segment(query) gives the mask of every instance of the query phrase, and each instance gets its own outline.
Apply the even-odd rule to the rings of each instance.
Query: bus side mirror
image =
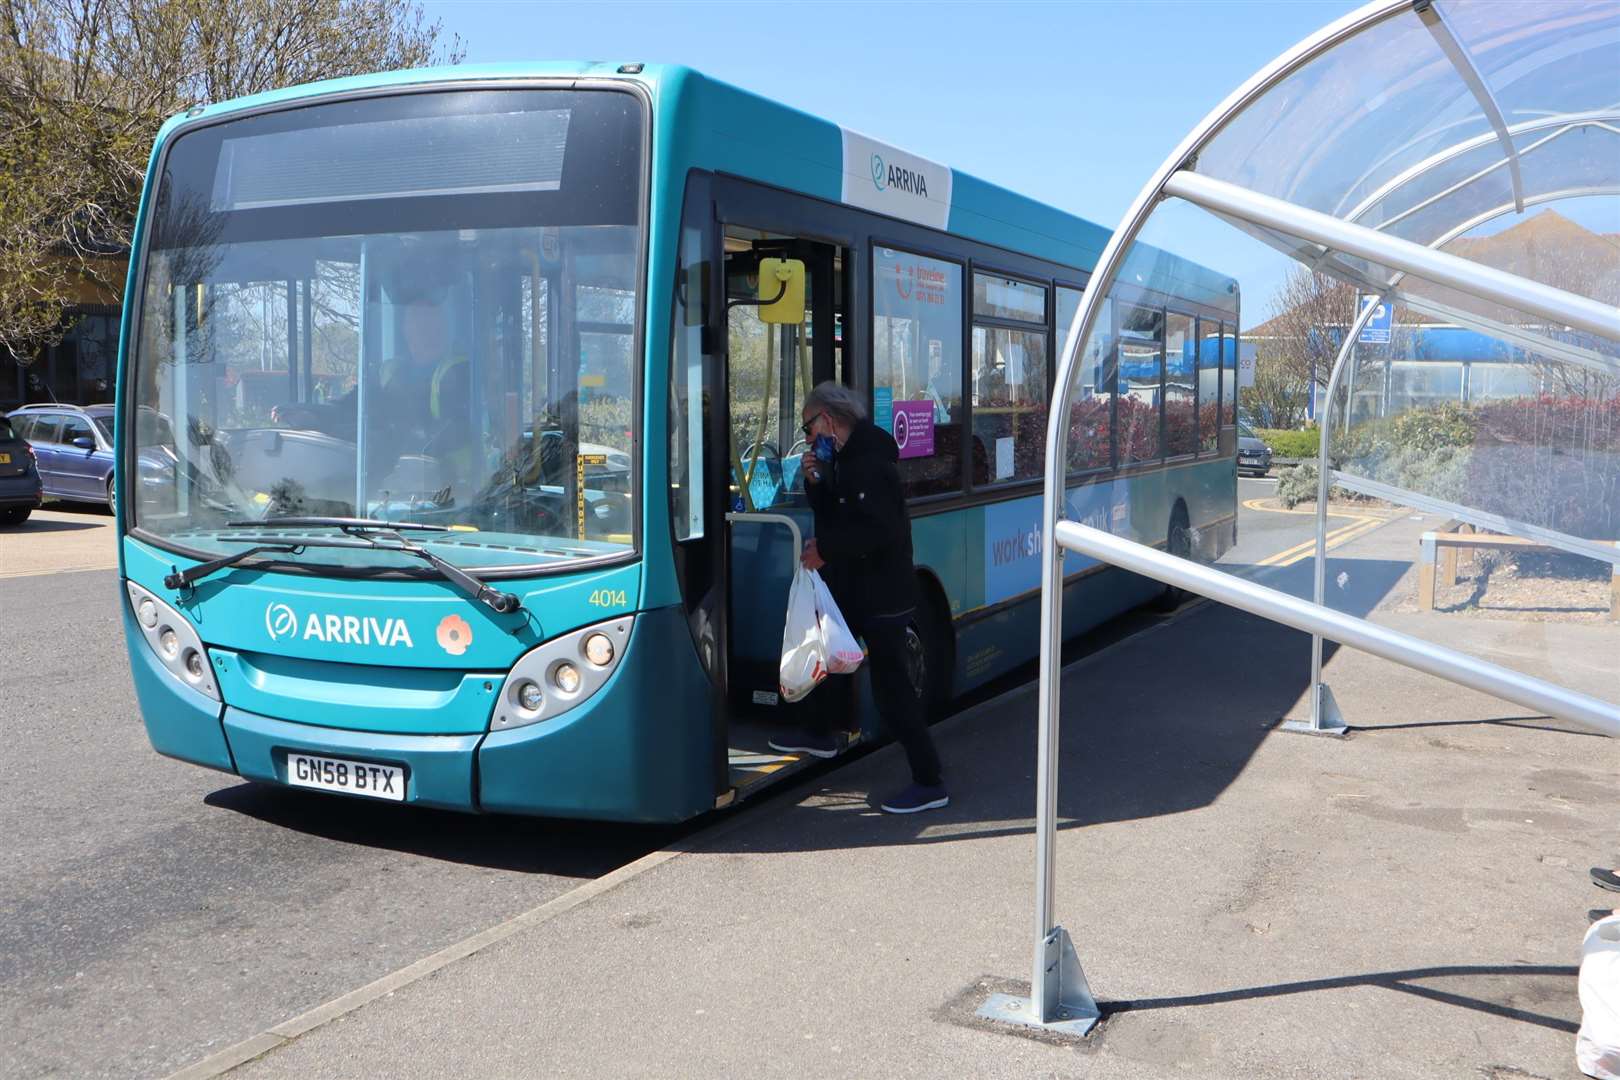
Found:
[[[759,317],[762,322],[773,324],[798,324],[803,322],[805,314],[805,263],[796,259],[766,258],[759,263],[758,281]]]

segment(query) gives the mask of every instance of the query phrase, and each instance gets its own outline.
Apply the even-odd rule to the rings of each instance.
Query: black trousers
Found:
[[[850,629],[866,643],[869,674],[880,718],[887,733],[901,745],[907,756],[914,782],[926,786],[942,785],[942,765],[928,727],[925,706],[914,692],[906,668],[905,632],[911,616],[909,612],[893,616],[870,617]],[[855,677],[851,675],[831,675],[810,695],[809,725],[821,735],[852,727],[855,714]]]

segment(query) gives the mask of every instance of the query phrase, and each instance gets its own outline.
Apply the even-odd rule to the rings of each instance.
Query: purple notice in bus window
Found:
[[[900,459],[932,456],[934,452],[934,405],[932,401],[893,401],[893,435],[898,446]]]

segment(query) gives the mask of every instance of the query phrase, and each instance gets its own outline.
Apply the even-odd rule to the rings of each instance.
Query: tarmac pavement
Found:
[[[1083,1043],[1029,1035],[973,1016],[990,991],[1026,992],[1033,944],[1034,686],[967,709],[936,728],[954,802],[942,812],[900,818],[877,813],[875,799],[903,780],[903,755],[890,746],[535,910],[443,956],[190,1072],[248,1077],[446,1076],[1151,1077],[1573,1078],[1578,950],[1594,895],[1585,868],[1620,858],[1620,756],[1614,743],[1373,658],[1330,647],[1327,675],[1355,731],[1343,740],[1280,733],[1278,718],[1301,714],[1308,675],[1309,637],[1209,603],[1070,666],[1065,674],[1057,902],[1106,1017]],[[1415,547],[1395,524],[1340,551],[1341,604],[1376,613],[1408,571]],[[1570,685],[1615,699],[1615,629],[1594,625],[1557,628],[1558,672]],[[1502,624],[1452,620],[1443,640],[1471,651],[1502,651]],[[1266,572],[1261,581],[1298,593],[1309,589],[1310,562]]]
[[[117,566],[116,536],[113,517],[105,507],[90,504],[52,502],[34,512],[22,525],[0,527],[0,578],[16,577],[94,569],[109,569]]]

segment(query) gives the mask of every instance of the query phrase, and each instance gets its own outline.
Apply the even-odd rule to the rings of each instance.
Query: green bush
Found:
[[[1303,502],[1314,502],[1317,496],[1318,484],[1317,468],[1313,465],[1304,464],[1280,470],[1277,488],[1277,498],[1283,507],[1291,509]]]
[[[1318,490],[1318,474],[1315,464],[1305,463],[1280,470],[1276,497],[1283,507],[1291,510],[1301,503],[1315,503]],[[1364,500],[1365,497],[1335,485],[1329,495],[1330,502],[1340,500]]]
[[[1312,427],[1304,430],[1258,429],[1254,432],[1272,451],[1276,457],[1295,459],[1315,458],[1319,451],[1319,432],[1317,428]]]
[[[1468,448],[1474,445],[1477,426],[1477,421],[1471,409],[1456,402],[1445,402],[1435,406],[1402,412],[1391,420],[1391,442],[1400,447],[1417,452],[1433,452],[1448,448]]]

